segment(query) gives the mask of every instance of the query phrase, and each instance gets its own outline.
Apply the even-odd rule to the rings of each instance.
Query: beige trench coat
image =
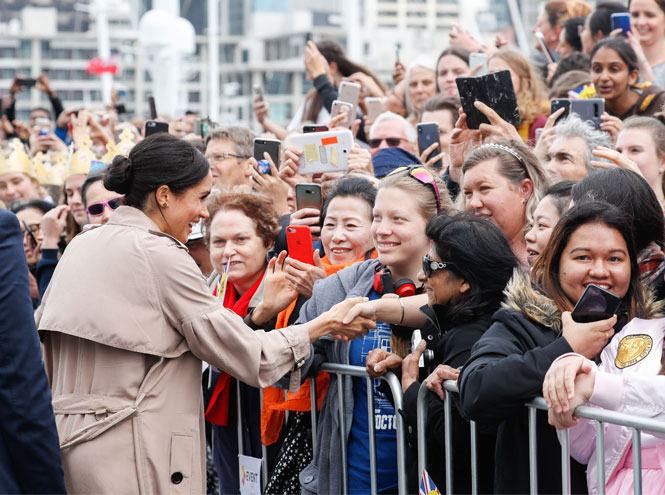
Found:
[[[201,383],[201,359],[253,386],[266,387],[303,363],[310,353],[309,334],[303,325],[268,333],[249,330],[238,316],[223,307],[210,293],[205,280],[183,244],[160,231],[156,225],[137,208],[119,207],[107,225],[80,234],[71,242],[57,267],[36,318],[42,340],[47,373],[50,380],[68,492],[73,493],[205,493],[204,430]],[[297,371],[291,381],[297,389]]]

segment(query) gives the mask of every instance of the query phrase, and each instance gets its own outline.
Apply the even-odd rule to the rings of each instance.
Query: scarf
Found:
[[[263,445],[271,445],[277,441],[284,422],[284,410],[305,412],[311,410],[310,380],[306,380],[296,393],[288,392],[286,399],[284,390],[271,387],[264,389],[261,418],[261,437]],[[363,256],[351,262],[334,265],[330,263],[326,256],[321,261],[327,276],[334,274],[351,265],[369,259],[377,258],[377,251],[373,249]],[[329,385],[330,377],[327,372],[319,372],[316,378],[317,409],[320,409]],[[297,298],[286,309],[278,314],[276,328],[285,328],[296,306]]]
[[[222,426],[227,426],[228,420],[231,374],[221,372],[214,389],[207,409],[205,413],[205,419],[211,423]],[[231,310],[238,315],[242,317],[246,316],[249,307],[249,303],[261,284],[265,273],[265,269],[262,274],[246,293],[238,298],[237,292],[233,284],[227,282],[224,297],[223,306]],[[213,295],[217,296],[218,287],[213,290]]]

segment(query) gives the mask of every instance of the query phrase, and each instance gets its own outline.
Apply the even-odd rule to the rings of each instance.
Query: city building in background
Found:
[[[447,47],[448,34],[454,23],[470,21],[475,31],[486,39],[512,25],[508,4],[519,0],[467,0],[462,13],[459,0],[216,0],[218,17],[216,42],[208,43],[207,2],[191,0],[171,0],[179,3],[180,15],[190,21],[195,31],[195,49],[183,62],[176,114],[188,110],[207,115],[210,110],[210,46],[216,46],[219,65],[217,111],[220,122],[256,126],[252,110],[253,86],[260,85],[270,106],[271,117],[275,122],[287,123],[312,85],[305,78],[303,59],[305,39],[310,34],[313,40],[333,39],[343,45],[351,58],[360,61],[388,82],[394,65],[396,45],[400,45],[400,60],[407,65],[419,55],[428,55],[434,63],[439,52]],[[44,71],[67,109],[85,106],[102,107],[105,96],[101,92],[100,77],[86,72],[89,61],[99,56],[98,39],[99,28],[94,11],[88,3],[71,0],[3,0],[0,4],[0,90],[7,92],[15,74],[35,77]],[[108,25],[111,56],[120,64],[114,83],[130,115],[147,115],[147,98],[159,82],[152,80],[145,53],[139,42],[139,26],[142,16],[157,4],[158,0],[109,0]],[[49,105],[46,96],[34,89],[17,94],[17,117],[24,120],[32,107]],[[520,0],[526,27],[533,25],[537,12],[537,2]]]

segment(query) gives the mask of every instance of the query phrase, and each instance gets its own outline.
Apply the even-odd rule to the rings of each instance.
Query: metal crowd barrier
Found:
[[[347,375],[366,379],[368,392],[373,390],[373,379],[368,374],[365,368],[361,367],[331,363],[323,363],[318,370],[337,374],[337,389],[339,400],[339,415],[341,455],[343,477],[342,490],[343,495],[348,494],[348,479],[346,455],[346,428],[344,396],[344,383],[342,377]],[[394,374],[389,372],[379,378],[387,382],[393,395],[396,414],[397,458],[398,480],[398,494],[407,495],[407,455],[404,419],[398,411],[402,408],[402,389],[400,381]],[[377,495],[377,475],[374,408],[374,393],[368,393],[367,398],[369,436],[371,495]],[[317,413],[316,383],[314,378],[310,378],[310,383],[312,411],[312,439],[314,452],[316,451]]]
[[[642,494],[641,463],[641,431],[665,433],[665,422],[652,419],[632,416],[624,413],[587,406],[579,406],[575,411],[575,416],[595,421],[596,432],[597,472],[598,495],[605,495],[604,448],[604,424],[608,423],[632,428],[633,448],[634,495]],[[537,409],[548,410],[543,397],[538,397],[525,404],[528,409],[529,431],[530,493],[534,495],[538,494],[537,462],[536,413]],[[418,446],[418,459],[419,481],[426,464],[426,437],[427,409],[425,399],[427,389],[424,383],[420,387],[417,400]],[[453,494],[453,482],[452,467],[453,463],[451,418],[452,410],[452,401],[446,393],[444,404],[446,494]],[[568,431],[564,430],[561,437],[562,487],[563,494],[570,494],[570,459],[568,437]],[[477,431],[475,422],[471,420],[471,453],[472,493],[477,495],[478,483],[477,450]],[[456,382],[448,380],[443,383],[444,390],[458,393]]]

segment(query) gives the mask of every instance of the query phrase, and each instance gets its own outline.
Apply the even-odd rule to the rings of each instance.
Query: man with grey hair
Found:
[[[373,157],[379,150],[392,147],[398,147],[416,155],[417,151],[415,145],[417,135],[415,129],[408,121],[398,114],[388,111],[379,115],[371,126],[369,132],[369,142],[371,154]]]
[[[239,126],[226,126],[213,129],[206,137],[206,157],[209,161],[213,179],[213,187],[221,188],[222,186],[243,185],[250,185],[250,181],[252,166],[254,133],[247,128]]]
[[[579,181],[589,173],[597,170],[589,164],[593,158],[592,151],[600,146],[612,147],[610,136],[606,132],[597,130],[590,124],[581,120],[577,114],[570,114],[567,118],[554,127],[554,136],[545,156],[545,165],[550,175],[563,180]]]

